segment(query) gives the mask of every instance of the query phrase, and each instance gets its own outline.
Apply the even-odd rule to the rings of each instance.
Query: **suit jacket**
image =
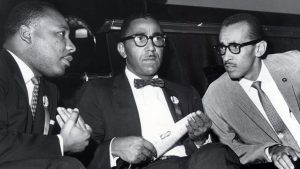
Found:
[[[224,74],[210,85],[203,98],[203,103],[205,111],[213,122],[212,128],[219,137],[220,141],[230,146],[237,154],[240,158],[241,163],[249,163],[269,161],[265,153],[265,148],[277,144],[282,144],[276,134],[240,85],[238,81],[232,81],[226,72]],[[290,51],[290,52],[268,55],[264,62],[290,109],[298,121],[300,122],[299,100],[300,98],[300,55],[299,51]],[[296,149],[299,148],[293,145],[289,145]]]
[[[5,161],[20,160],[32,158],[40,158],[61,156],[59,141],[57,136],[43,136],[44,123],[45,119],[43,101],[42,97],[47,95],[49,103],[48,109],[51,119],[55,118],[58,95],[58,91],[54,84],[51,83],[45,79],[42,79],[40,85],[38,102],[36,112],[36,116],[34,122],[32,119],[32,113],[29,104],[26,86],[19,68],[17,64],[11,55],[4,49],[0,53],[0,163]],[[51,124],[49,131],[51,134],[52,126]]]
[[[141,136],[141,126],[137,108],[131,88],[125,73],[123,73],[111,79],[101,79],[90,82],[86,87],[78,107],[80,110],[82,116],[85,120],[93,129],[93,138],[97,141],[98,145],[94,158],[89,168],[102,168],[100,169],[110,168],[109,149],[110,140],[115,137],[132,136]],[[180,85],[165,80],[165,86],[163,89],[169,108],[175,121],[177,121],[179,116],[176,115],[176,111],[170,98],[170,96],[174,96],[178,98],[181,111],[183,116],[184,116],[196,110],[202,110],[201,98],[194,88]],[[197,148],[191,140],[187,139],[184,142],[187,154],[191,154]]]

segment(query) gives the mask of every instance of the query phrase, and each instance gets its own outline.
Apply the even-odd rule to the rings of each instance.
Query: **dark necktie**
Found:
[[[135,88],[137,88],[138,89],[143,87],[149,85],[156,87],[164,87],[164,81],[162,79],[158,78],[154,78],[154,79],[147,80],[141,79],[134,79],[134,84]]]
[[[289,130],[284,123],[281,118],[278,114],[276,110],[273,106],[271,102],[267,96],[261,88],[261,82],[259,81],[255,81],[257,82],[253,82],[252,87],[256,89],[258,92],[259,98],[261,102],[263,108],[269,120],[277,134],[280,140],[284,143],[284,142],[290,146],[298,146],[296,141],[292,135]]]
[[[31,80],[34,85],[33,94],[32,92],[31,106],[32,116],[34,120],[35,117],[35,113],[37,105],[38,96],[39,86],[39,78],[35,77],[34,76]]]

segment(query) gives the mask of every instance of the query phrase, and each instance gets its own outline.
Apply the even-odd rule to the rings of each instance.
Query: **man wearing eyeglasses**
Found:
[[[267,43],[263,38],[261,26],[258,20],[254,16],[247,14],[238,14],[225,19],[221,27],[219,38],[220,44],[215,46],[217,52],[222,58],[226,72],[219,78],[210,85],[203,98],[203,104],[206,113],[213,122],[212,128],[219,137],[220,141],[230,146],[237,153],[242,164],[255,163],[273,162],[277,168],[284,169],[291,169],[295,167],[295,162],[300,156],[299,148],[300,138],[300,112],[299,108],[300,90],[300,55],[299,51],[291,51],[284,53],[266,55]]]
[[[166,44],[166,36],[163,32],[159,24],[152,16],[143,14],[132,16],[123,23],[120,40],[117,46],[118,51],[122,57],[126,60],[126,67],[124,72],[111,79],[97,80],[90,83],[86,88],[78,107],[83,112],[89,109],[89,113],[82,114],[86,122],[91,125],[94,131],[93,137],[98,144],[94,157],[88,168],[93,169],[124,168],[175,169],[210,169],[214,168],[231,169],[239,168],[239,162],[237,157],[229,147],[221,144],[209,144],[203,145],[207,138],[207,132],[210,127],[211,123],[207,117],[202,111],[202,105],[200,95],[190,86],[184,86],[165,80],[158,78],[157,72],[161,65],[163,57],[163,51]],[[189,133],[186,134],[161,157],[157,159],[157,151],[151,141],[156,134],[168,128],[183,117],[192,112],[195,112],[188,120],[187,128]],[[170,132],[160,135],[161,139],[167,138]]]

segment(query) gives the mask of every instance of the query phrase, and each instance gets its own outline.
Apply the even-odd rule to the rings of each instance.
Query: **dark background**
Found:
[[[97,41],[96,45],[93,44],[92,35],[85,39],[78,39],[71,37],[77,48],[71,68],[68,69],[65,76],[55,79],[61,91],[64,104],[72,107],[80,97],[80,93],[79,89],[85,81],[83,79],[84,75],[90,76],[89,80],[100,78],[108,78],[124,70],[124,62],[116,51],[116,44],[118,39],[119,31],[115,28],[120,26],[122,20],[133,13],[142,12],[149,12],[161,22],[168,37],[163,66],[159,73],[161,77],[181,83],[193,85],[199,92],[202,96],[208,85],[224,71],[221,60],[216,54],[213,49],[213,45],[217,43],[218,38],[219,24],[227,17],[235,13],[246,12],[256,15],[262,22],[269,41],[269,53],[280,52],[293,49],[298,49],[300,45],[300,15],[246,11],[198,7],[170,5],[165,4],[165,0],[46,0],[55,5],[61,13],[67,16],[75,16],[80,18],[86,22],[95,37]],[[3,26],[8,13],[13,6],[23,0],[0,0],[0,46],[3,41]],[[196,26],[201,23],[202,26]]]

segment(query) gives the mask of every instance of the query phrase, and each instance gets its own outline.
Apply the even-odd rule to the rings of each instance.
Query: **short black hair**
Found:
[[[126,19],[124,21],[121,27],[121,29],[120,38],[121,38],[125,37],[127,32],[128,32],[129,27],[132,21],[136,20],[137,19],[143,18],[144,19],[151,19],[157,22],[158,25],[160,26],[160,25],[157,19],[154,18],[151,14],[147,13],[136,13],[132,15]]]
[[[6,39],[12,35],[14,35],[19,29],[21,25],[30,25],[34,20],[43,16],[46,9],[52,9],[57,11],[53,5],[47,2],[43,1],[24,1],[24,2],[17,4],[10,12],[6,21],[4,28],[4,33],[5,39]]]
[[[234,24],[242,22],[247,22],[250,28],[249,33],[249,38],[253,39],[263,39],[264,37],[262,27],[260,21],[253,15],[246,13],[240,13],[231,16],[227,18],[222,22],[221,29],[224,27]]]

